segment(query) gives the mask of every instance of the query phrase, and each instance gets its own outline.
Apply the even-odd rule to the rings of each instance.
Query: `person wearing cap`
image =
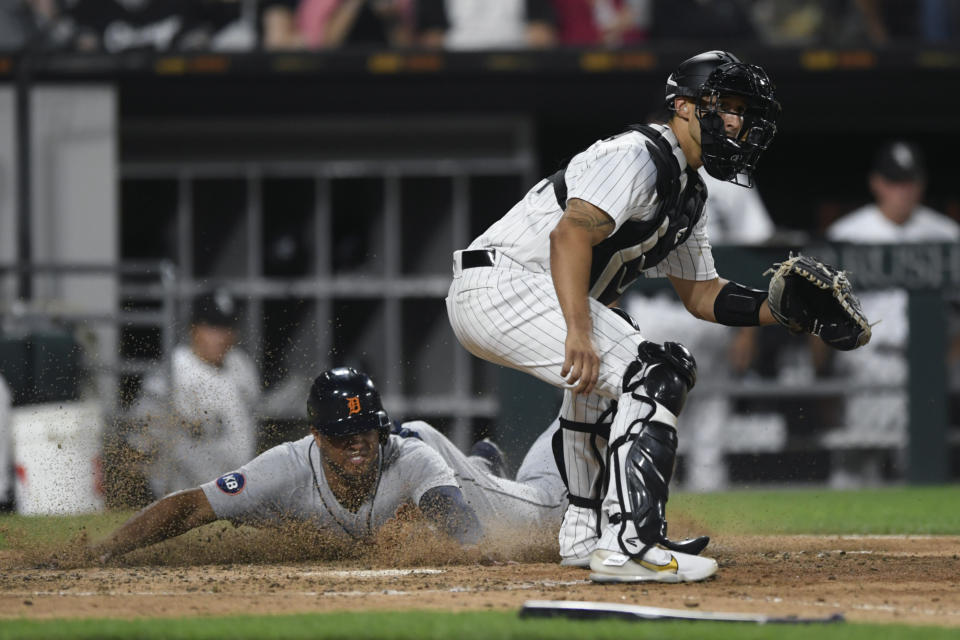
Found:
[[[922,204],[926,186],[926,166],[922,150],[915,144],[905,140],[894,140],[883,144],[875,155],[868,182],[874,201],[844,215],[826,229],[826,236],[830,241],[863,244],[944,243],[960,240],[960,224]],[[879,483],[883,478],[887,449],[892,448],[902,455],[907,442],[907,394],[905,390],[894,392],[864,392],[846,396],[843,427],[827,434],[824,442],[833,449],[829,482],[834,488],[852,488]],[[904,385],[907,379],[907,349],[909,329],[907,312],[908,292],[900,288],[865,291],[860,297],[864,312],[869,318],[881,318],[882,322],[874,332],[870,349],[860,350],[854,358],[846,353],[835,353],[834,371],[857,385],[884,384]]]
[[[925,160],[921,151],[914,143],[898,140],[883,145],[875,157],[873,166],[868,178],[870,190],[875,200],[845,215],[828,227],[826,234],[829,240],[861,244],[920,242],[948,242],[960,239],[960,226],[954,220],[923,205],[922,201],[926,186]]]
[[[188,342],[175,346],[168,371],[157,372],[145,378],[140,398],[133,410],[143,428],[128,437],[128,441],[148,458],[144,471],[154,497],[191,487],[215,474],[235,468],[252,457],[256,450],[257,428],[254,409],[261,397],[259,374],[251,358],[236,345],[237,337],[235,328],[238,318],[238,304],[227,291],[219,290],[198,297],[193,306]]]
[[[537,528],[555,533],[564,510],[566,490],[553,463],[550,437],[543,437],[531,448],[521,467],[528,482],[506,480],[480,461],[459,451],[445,436],[424,421],[392,423],[371,378],[353,368],[341,367],[322,372],[313,382],[306,403],[310,433],[297,440],[280,444],[218,476],[211,473],[194,487],[168,495],[139,512],[108,537],[89,548],[92,556],[102,562],[217,520],[260,527],[300,522],[312,523],[329,543],[363,544],[373,542],[377,531],[407,507],[418,507],[428,522],[463,545],[474,545],[482,539],[510,541],[527,540]],[[548,460],[552,473],[544,471]]]

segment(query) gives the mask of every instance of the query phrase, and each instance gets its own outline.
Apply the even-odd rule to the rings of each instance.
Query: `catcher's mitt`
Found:
[[[768,303],[773,316],[792,331],[818,335],[827,345],[840,350],[851,350],[867,344],[871,337],[871,328],[844,272],[808,256],[792,255],[782,263],[777,263],[764,274],[772,274],[768,289]]]

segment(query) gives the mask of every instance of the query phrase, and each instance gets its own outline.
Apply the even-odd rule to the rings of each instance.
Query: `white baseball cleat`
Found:
[[[642,559],[635,559],[616,551],[597,549],[592,553],[590,560],[591,580],[601,583],[653,581],[671,583],[701,581],[715,574],[719,566],[714,559],[653,547],[646,552]]]

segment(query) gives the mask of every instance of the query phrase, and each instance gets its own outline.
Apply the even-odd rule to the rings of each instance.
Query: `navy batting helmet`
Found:
[[[382,443],[390,434],[390,419],[383,409],[379,393],[369,376],[352,368],[342,367],[329,370],[316,377],[312,385],[307,402],[308,415],[311,426],[325,436],[346,436],[377,429]]]

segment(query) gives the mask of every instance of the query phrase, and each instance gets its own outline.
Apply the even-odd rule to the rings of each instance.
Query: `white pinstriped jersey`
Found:
[[[564,173],[569,197],[586,201],[607,213],[615,222],[614,234],[629,220],[644,221],[653,219],[657,212],[658,201],[656,192],[657,172],[646,145],[649,138],[636,131],[630,131],[596,142],[571,160]],[[534,271],[546,273],[550,270],[549,234],[563,215],[550,182],[546,178],[536,185],[501,219],[470,244],[469,249],[495,249],[514,261]],[[706,218],[701,217],[690,236],[660,263],[644,270],[645,277],[662,277],[669,275],[689,280],[708,280],[717,277],[710,244],[706,231]],[[672,131],[668,126],[653,125],[670,143],[681,170],[681,190],[686,187],[686,160]]]
[[[502,218],[475,240],[468,249],[496,249],[493,265],[464,264],[462,252],[455,252],[453,278],[446,302],[451,326],[460,344],[477,357],[526,372],[550,384],[567,389],[559,416],[569,421],[595,423],[611,399],[623,398],[623,375],[637,358],[643,335],[607,306],[640,272],[649,277],[672,276],[687,280],[709,280],[717,277],[704,218],[700,213],[706,190],[688,166],[674,134],[668,127],[656,126],[663,139],[660,145],[635,129],[595,143],[572,159],[563,173],[567,199],[579,198],[603,210],[615,221],[614,231],[593,250],[589,306],[592,344],[600,360],[596,385],[589,397],[574,396],[566,379],[559,375],[565,359],[566,324],[550,272],[550,234],[564,214],[550,178],[540,182]],[[595,457],[596,447],[605,448],[605,439],[567,429],[563,431],[563,456],[571,495],[592,499],[603,475]],[[591,507],[572,506],[567,510],[559,535],[561,556],[580,562],[597,546],[598,528],[597,512]],[[638,414],[627,411],[613,419],[623,429]],[[668,153],[672,152],[680,172],[673,173]],[[658,171],[671,171],[670,176],[658,175]]]

